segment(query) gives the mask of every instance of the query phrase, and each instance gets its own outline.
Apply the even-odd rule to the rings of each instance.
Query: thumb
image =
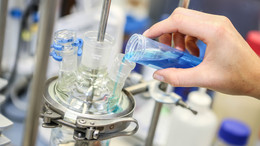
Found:
[[[197,67],[193,67],[195,68],[183,69],[175,68],[171,68],[159,70],[154,73],[153,78],[160,81],[168,83],[175,87],[200,87],[202,82],[200,77],[203,72],[199,71],[199,68]]]

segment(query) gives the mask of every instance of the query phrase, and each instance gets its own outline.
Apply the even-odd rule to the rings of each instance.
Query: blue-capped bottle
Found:
[[[247,144],[248,139],[251,133],[250,128],[244,123],[240,121],[233,119],[225,119],[223,120],[218,133],[218,138],[213,146],[246,146]]]
[[[145,37],[145,36],[138,34],[133,34],[127,43],[126,48],[125,55],[125,59],[134,62],[157,69],[174,68],[189,68],[194,67],[198,65],[202,62],[202,59],[201,59],[183,51],[178,50],[169,46]]]

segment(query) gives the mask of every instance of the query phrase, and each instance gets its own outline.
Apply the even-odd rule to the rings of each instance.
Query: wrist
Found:
[[[248,79],[249,83],[249,86],[251,86],[250,88],[252,89],[250,90],[246,93],[250,96],[254,97],[258,99],[260,99],[260,61],[257,66],[256,67],[255,69],[254,67],[253,73],[250,77],[249,81]]]

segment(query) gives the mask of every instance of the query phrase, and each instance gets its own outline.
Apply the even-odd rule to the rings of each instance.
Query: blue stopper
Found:
[[[9,11],[11,12],[9,12],[12,17],[16,19],[20,19],[22,16],[22,10],[19,8],[14,8]]]

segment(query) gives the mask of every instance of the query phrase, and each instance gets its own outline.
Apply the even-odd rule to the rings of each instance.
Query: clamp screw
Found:
[[[113,129],[114,127],[114,125],[112,125],[108,128]]]
[[[48,110],[47,111],[46,113],[48,114],[52,114],[52,111]]]
[[[93,139],[98,139],[99,135],[99,130],[95,130],[93,134]]]
[[[81,119],[80,118],[79,123],[84,124],[86,123],[86,120],[85,119]]]

